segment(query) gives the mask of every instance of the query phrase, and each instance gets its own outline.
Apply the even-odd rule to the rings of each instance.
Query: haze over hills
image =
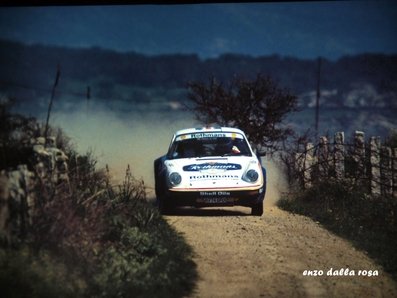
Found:
[[[89,48],[68,48],[52,46],[30,45],[0,39],[0,95],[14,97],[21,112],[37,115],[46,111],[50,90],[54,81],[58,64],[60,71],[57,108],[62,109],[73,109],[78,103],[90,101],[122,114],[137,111],[181,111],[181,107],[186,103],[186,84],[190,81],[207,81],[213,77],[221,82],[230,81],[234,76],[251,79],[260,74],[273,78],[280,87],[288,89],[299,97],[299,105],[307,113],[291,120],[296,127],[307,125],[307,118],[315,103],[319,64],[317,59],[312,60],[274,55],[257,57],[235,54],[224,54],[216,58],[201,59],[196,55],[177,54],[150,56],[134,52],[122,53],[97,47]],[[355,56],[346,56],[334,61],[321,59],[320,83],[321,91],[321,100],[320,104],[323,117],[324,128],[358,130],[366,128],[385,136],[396,124],[394,113],[397,108],[397,55],[364,54]]]

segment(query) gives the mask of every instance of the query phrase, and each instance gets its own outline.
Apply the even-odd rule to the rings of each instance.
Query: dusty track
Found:
[[[348,242],[332,234],[308,218],[291,214],[269,205],[265,210],[265,214],[261,217],[250,216],[248,208],[187,209],[179,210],[173,215],[166,217],[167,221],[184,235],[194,250],[199,274],[199,281],[192,297],[397,297],[397,284],[363,252],[357,250]],[[354,271],[355,276],[327,276],[327,271],[332,268],[336,269],[349,268]],[[379,276],[366,277],[357,275],[359,270],[378,270]],[[324,275],[320,277],[302,275],[305,270],[323,270]]]

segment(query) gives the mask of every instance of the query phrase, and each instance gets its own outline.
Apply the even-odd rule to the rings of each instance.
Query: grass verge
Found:
[[[51,200],[47,200],[33,220],[34,224],[27,239],[14,247],[0,247],[0,285],[3,297],[182,297],[187,295],[193,290],[197,277],[196,266],[192,259],[192,250],[181,236],[167,223],[154,206],[146,201],[144,182],[134,179],[128,169],[124,182],[115,188],[106,183],[96,186],[94,195],[75,189],[72,195],[60,194]]]

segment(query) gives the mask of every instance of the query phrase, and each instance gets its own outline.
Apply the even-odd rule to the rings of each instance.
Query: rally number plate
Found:
[[[214,204],[229,204],[234,202],[234,199],[230,197],[206,197],[202,198],[198,198],[196,201],[198,202],[196,203]]]

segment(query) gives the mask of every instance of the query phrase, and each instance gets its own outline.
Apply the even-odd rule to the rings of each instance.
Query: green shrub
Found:
[[[192,287],[195,277],[194,264],[188,258],[191,253],[189,248],[182,242],[182,238],[174,232],[165,232],[166,226],[162,227],[158,226],[158,231],[143,231],[136,227],[126,228],[122,231],[120,244],[115,246],[110,246],[100,254],[100,260],[97,273],[93,275],[90,286],[92,296],[117,297],[177,297],[183,294],[187,294]]]
[[[69,297],[81,297],[85,286],[84,282],[76,274],[69,271],[63,263],[58,261],[47,253],[35,254],[27,246],[16,250],[4,249],[0,249],[0,286],[2,297],[29,297],[36,298]]]
[[[106,231],[102,239],[106,243],[97,256],[96,269],[90,280],[90,295],[94,296],[115,297],[176,297],[187,294],[193,287],[196,276],[195,264],[191,260],[191,249],[184,241],[182,237],[173,230],[161,216],[157,209],[146,201],[143,181],[138,181],[133,178],[128,168],[124,182],[119,188],[117,192],[106,192],[106,201],[111,203],[106,215]]]

